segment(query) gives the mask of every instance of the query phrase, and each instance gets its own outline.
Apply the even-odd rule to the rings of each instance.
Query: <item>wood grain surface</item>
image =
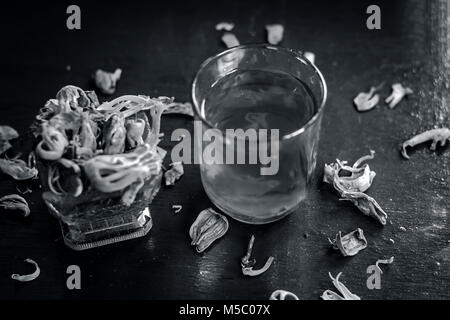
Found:
[[[146,237],[118,244],[77,253],[63,244],[58,223],[48,212],[40,197],[38,183],[16,182],[4,175],[0,176],[0,196],[31,186],[33,192],[23,196],[29,201],[32,213],[26,220],[11,213],[0,210],[0,299],[267,299],[274,289],[294,291],[301,299],[318,299],[324,290],[333,287],[327,273],[343,273],[341,280],[355,293],[365,299],[409,299],[450,298],[450,152],[448,146],[431,153],[426,144],[410,152],[411,158],[408,162],[400,157],[399,148],[403,141],[425,130],[449,124],[448,85],[445,65],[446,50],[446,34],[435,31],[446,27],[446,14],[433,21],[439,3],[434,1],[202,1],[176,2],[170,0],[157,3],[127,1],[122,4],[97,1],[78,1],[82,14],[82,30],[69,32],[66,27],[66,1],[14,4],[2,9],[0,18],[2,47],[0,54],[0,124],[14,126],[23,136],[13,147],[27,155],[31,141],[27,130],[39,108],[64,85],[71,84],[87,89],[92,88],[91,75],[97,68],[111,69],[121,67],[124,73],[115,96],[124,94],[169,95],[180,101],[190,101],[190,86],[196,71],[203,60],[223,49],[215,23],[232,20],[236,25],[234,32],[242,43],[265,42],[265,23],[282,23],[286,28],[283,46],[315,52],[317,64],[328,82],[329,95],[322,126],[317,168],[309,196],[299,210],[282,221],[264,226],[249,226],[231,220],[228,233],[203,254],[198,254],[190,247],[188,229],[198,213],[211,205],[202,187],[198,165],[186,165],[184,178],[172,188],[163,188],[150,206],[155,225]],[[376,150],[376,156],[369,166],[378,173],[369,192],[389,214],[389,222],[384,228],[374,220],[364,216],[349,203],[340,201],[331,188],[321,182],[323,165],[337,159],[353,161],[371,149]],[[370,112],[358,114],[351,102],[355,94],[385,81],[382,97],[389,95],[391,83],[400,82],[414,89],[414,94],[391,110],[383,103]],[[328,239],[339,231],[350,232],[358,227],[363,228],[369,247],[353,258],[345,258],[329,248]],[[275,262],[264,275],[247,279],[241,274],[240,262],[252,233],[256,238],[254,254],[259,264],[263,265],[268,256],[275,256]],[[380,290],[367,290],[367,270],[377,259],[395,257],[395,262],[383,270]],[[183,127],[192,130],[192,120],[183,117],[165,116],[161,125],[166,138],[160,145],[168,151],[175,143],[168,140],[173,129]],[[10,279],[11,273],[27,273],[31,268],[22,261],[27,258],[35,259],[41,267],[41,276],[31,283],[19,283]],[[382,30],[371,31],[366,28],[366,7],[374,2],[382,9]],[[82,273],[82,290],[66,289],[66,268],[73,264],[80,266]],[[183,205],[183,210],[176,215],[171,208],[175,204]]]

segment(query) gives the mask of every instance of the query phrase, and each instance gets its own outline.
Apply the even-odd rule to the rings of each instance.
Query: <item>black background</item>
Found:
[[[188,229],[198,213],[211,205],[201,185],[198,166],[186,165],[183,179],[172,189],[163,188],[151,206],[155,226],[145,238],[83,252],[71,251],[62,241],[58,223],[48,212],[41,200],[37,183],[31,186],[34,193],[25,195],[32,210],[31,216],[24,220],[2,210],[0,216],[0,299],[267,299],[274,289],[290,290],[303,299],[317,299],[324,290],[333,287],[327,273],[343,272],[342,281],[363,299],[450,298],[450,231],[447,217],[449,209],[449,156],[448,147],[432,153],[424,145],[411,152],[411,161],[402,160],[398,151],[401,142],[424,130],[449,123],[440,63],[439,39],[431,1],[318,1],[197,1],[123,2],[77,1],[82,13],[82,31],[69,31],[66,27],[66,9],[70,2],[10,3],[1,7],[0,94],[0,124],[14,126],[23,136],[14,146],[26,154],[30,142],[27,130],[39,108],[64,85],[71,84],[87,89],[92,88],[90,76],[98,67],[110,70],[121,67],[123,76],[115,95],[136,94],[175,96],[179,101],[188,101],[191,81],[202,60],[224,49],[214,25],[222,20],[236,23],[235,33],[242,44],[265,41],[264,25],[268,23],[282,23],[286,28],[283,46],[315,52],[317,64],[328,82],[329,96],[323,121],[316,176],[309,198],[296,213],[279,222],[265,226],[250,226],[232,221],[227,235],[200,256],[189,245]],[[336,194],[320,181],[323,165],[337,158],[351,162],[371,149],[377,150],[376,158],[369,165],[378,174],[369,192],[388,213],[390,222],[384,227],[364,216],[349,203],[338,201]],[[368,113],[357,113],[351,102],[357,93],[386,81],[382,94],[388,96],[391,82],[401,82],[412,87],[416,93],[391,111],[384,103]],[[370,246],[353,258],[344,258],[329,248],[327,237],[333,237],[338,231],[349,232],[358,227],[364,230]],[[277,259],[269,271],[257,278],[243,278],[239,264],[251,234],[256,236],[254,255],[261,265],[270,254]],[[366,268],[378,259],[395,256],[394,264],[384,269],[381,290],[368,290]],[[22,261],[27,257],[36,260],[41,268],[41,276],[33,282],[22,284],[9,279],[11,273],[28,273],[31,268]],[[382,11],[382,30],[371,31],[366,28],[366,9],[369,4],[378,4]],[[80,265],[82,272],[82,289],[71,291],[66,288],[66,267],[72,264]],[[173,129],[181,127],[192,129],[192,122],[186,118],[169,116],[163,119],[163,130],[168,138]],[[0,195],[16,192],[16,185],[23,190],[30,183],[19,183],[1,175]],[[182,213],[174,214],[170,208],[174,203],[183,205]],[[160,146],[169,150],[174,144],[166,139]]]

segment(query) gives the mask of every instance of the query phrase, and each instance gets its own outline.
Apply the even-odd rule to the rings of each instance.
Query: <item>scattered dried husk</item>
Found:
[[[270,296],[269,300],[299,300],[299,298],[293,293],[285,290],[281,290],[281,289],[279,290],[275,290]]]
[[[279,24],[271,24],[265,26],[267,33],[267,40],[269,44],[275,45],[279,44],[283,39],[284,29],[283,25]]]
[[[181,103],[175,102],[173,102],[165,109],[164,114],[177,114],[186,115],[192,117],[194,116],[194,113],[192,105],[190,102]]]
[[[240,44],[239,41],[235,35],[233,33],[229,32],[225,32],[222,36],[222,42],[227,46],[225,47],[230,48],[241,45]]]
[[[321,298],[324,300],[361,300],[360,297],[350,292],[350,291],[343,283],[339,281],[339,277],[340,277],[342,273],[339,273],[334,279],[330,272],[329,274],[329,278],[330,277],[335,287],[339,292],[341,295],[331,290],[325,290],[322,295]]]
[[[228,221],[226,217],[218,213],[211,208],[209,208],[200,212],[200,213],[190,228],[189,233],[192,240],[191,243],[192,246],[196,246],[196,250],[199,254],[204,251],[216,240],[224,236],[228,229],[229,225]]]
[[[403,87],[403,85],[399,83],[396,83],[392,85],[392,93],[385,100],[385,101],[389,106],[391,109],[395,107],[404,97],[408,95],[413,94],[413,90],[407,87]]]
[[[361,167],[359,166],[364,162],[373,159],[376,151],[371,150],[369,155],[363,156],[354,163],[352,167],[346,166],[347,162],[336,159],[336,163],[329,164],[325,164],[323,181],[327,183],[332,184],[336,187],[341,194],[343,191],[352,192],[364,192],[369,189],[372,184],[373,180],[376,175],[376,173],[370,169],[368,163]],[[352,174],[349,176],[342,176],[346,172]]]
[[[304,52],[304,57],[309,60],[312,64],[315,64],[315,54],[312,52]]]
[[[19,137],[19,135],[15,129],[9,126],[0,126],[0,155],[2,154],[11,148],[11,143],[10,145],[9,141],[15,139]]]
[[[23,217],[27,217],[30,213],[30,210],[27,202],[24,198],[19,195],[15,194],[10,194],[12,195],[7,195],[0,198],[0,207],[7,210],[17,210],[22,212]]]
[[[33,179],[38,176],[38,172],[36,168],[32,168],[28,167],[24,160],[17,159],[0,159],[0,171],[10,176],[16,180],[24,180]]]
[[[362,229],[358,228],[357,229],[343,236],[342,236],[340,230],[333,241],[329,240],[335,250],[339,250],[344,257],[350,256],[354,256],[360,251],[367,247],[367,241],[365,237]]]
[[[262,274],[268,270],[272,264],[274,260],[274,257],[269,257],[263,267],[259,269],[253,269],[255,264],[256,264],[256,260],[255,259],[251,259],[251,256],[255,239],[256,238],[252,235],[248,245],[246,254],[241,260],[241,267],[243,275],[248,276],[257,276]]]
[[[34,265],[36,269],[35,270],[33,273],[25,275],[13,274],[11,276],[12,279],[21,282],[27,282],[32,281],[39,277],[40,273],[40,269],[38,265],[34,260],[30,259],[26,259],[25,262],[29,263]]]
[[[340,195],[343,197],[339,200],[345,201],[349,201],[353,203],[360,211],[366,215],[374,218],[379,221],[382,225],[386,225],[387,221],[387,214],[376,201],[375,199],[361,192],[344,192]]]
[[[114,73],[109,72],[99,69],[95,72],[94,77],[95,83],[98,89],[104,94],[111,95],[115,92],[118,80],[120,80],[122,72],[123,71],[119,68],[114,71]]]
[[[379,265],[380,264],[392,264],[394,261],[394,257],[392,256],[391,258],[387,259],[381,259],[377,260],[376,265],[375,263],[376,269],[377,267],[379,271],[381,275],[382,273],[383,275],[383,272]]]
[[[401,152],[404,158],[408,159],[410,158],[407,153],[406,148],[409,147],[413,147],[420,144],[431,140],[432,142],[431,147],[430,145],[430,150],[435,151],[438,143],[443,147],[450,138],[450,128],[439,128],[430,130],[429,130],[415,136],[408,140],[403,143]]]
[[[105,193],[110,193],[116,191],[124,190],[125,192],[122,198],[122,202],[126,205],[130,205],[134,200],[137,193],[143,185],[143,181],[157,175],[162,169],[162,159],[156,150],[151,148],[149,144],[145,144],[137,147],[134,151],[128,153],[112,155],[99,155],[90,159],[83,164],[83,167],[87,177],[93,186],[98,190]]]
[[[184,173],[184,169],[182,163],[180,162],[176,162],[171,164],[171,169],[170,169],[164,173],[165,181],[166,186],[170,186],[174,185],[177,180],[179,180]]]
[[[218,31],[229,31],[233,30],[234,26],[235,26],[234,23],[226,22],[221,22],[217,24],[216,23],[215,29]]]
[[[367,92],[362,92],[357,95],[354,99],[353,101],[357,110],[361,112],[368,111],[374,108],[379,102],[380,98],[379,94],[375,92],[379,90],[375,87],[371,87],[370,91],[366,93]]]

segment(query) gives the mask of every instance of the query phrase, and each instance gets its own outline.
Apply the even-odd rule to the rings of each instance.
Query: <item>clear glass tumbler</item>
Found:
[[[327,94],[326,84],[319,70],[300,52],[285,48],[263,44],[234,47],[208,59],[202,64],[193,82],[192,93],[196,116],[196,127],[201,127],[201,135],[197,130],[196,139],[202,182],[207,195],[216,206],[230,216],[245,223],[260,224],[276,221],[295,211],[305,198],[315,166],[322,116]]]

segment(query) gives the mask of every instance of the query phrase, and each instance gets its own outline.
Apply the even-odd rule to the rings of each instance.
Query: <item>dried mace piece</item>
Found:
[[[35,266],[35,270],[33,273],[25,275],[13,274],[11,276],[12,279],[15,280],[22,282],[28,282],[36,279],[40,274],[40,269],[38,265],[34,260],[30,259],[26,259],[25,262],[32,264]]]
[[[190,228],[189,233],[192,240],[191,245],[196,246],[196,250],[199,254],[204,251],[216,240],[222,237],[227,232],[229,224],[226,217],[218,213],[211,208],[209,208],[200,212],[200,213]]]
[[[12,177],[16,180],[26,180],[31,179],[37,177],[38,173],[37,169],[28,167],[26,163],[22,160],[18,159],[0,159],[0,171],[4,172]]]
[[[164,110],[163,114],[177,114],[186,115],[192,117],[194,116],[193,108],[191,103],[187,102],[185,103],[173,102],[169,104],[169,106]]]
[[[380,100],[379,94],[375,94],[379,89],[375,87],[371,87],[370,91],[368,93],[362,92],[357,95],[354,99],[353,101],[358,111],[362,112],[364,111],[368,111],[372,109],[379,103],[379,98]]]
[[[406,151],[406,147],[413,147],[422,143],[432,140],[432,143],[430,147],[430,150],[434,151],[438,143],[442,146],[446,145],[447,140],[450,140],[450,129],[446,128],[440,128],[436,129],[429,130],[417,135],[403,143],[401,152],[404,158],[409,159],[409,157]]]
[[[268,270],[272,264],[274,260],[274,257],[269,257],[265,264],[262,268],[254,270],[253,267],[256,263],[256,260],[251,258],[252,251],[255,239],[256,238],[252,235],[248,245],[247,252],[245,256],[241,259],[241,263],[242,273],[247,276],[257,276],[262,274]]]
[[[103,94],[106,94],[111,95],[115,93],[117,81],[121,79],[122,70],[118,68],[119,69],[116,69],[114,73],[107,72],[100,69],[95,72],[94,76],[95,84],[100,90]]]
[[[403,85],[399,83],[396,83],[392,85],[392,91],[391,95],[386,98],[385,101],[389,106],[392,110],[406,95],[414,94],[413,93],[412,89],[403,87]]]
[[[30,210],[27,202],[24,198],[19,195],[15,194],[10,194],[12,195],[7,195],[1,198],[0,199],[0,207],[1,207],[7,210],[18,210],[22,212],[23,217],[27,217],[30,213]]]
[[[11,140],[15,139],[19,137],[19,135],[15,129],[11,127],[7,126],[0,126],[0,155],[7,151],[7,150],[11,148],[11,143],[10,145],[9,140]]]
[[[341,295],[331,290],[325,290],[322,295],[321,298],[324,300],[361,300],[360,297],[350,292],[350,291],[343,283],[339,281],[339,277],[340,277],[342,273],[339,273],[334,279],[330,272],[329,274],[329,278],[330,277],[335,287],[339,292]]]
[[[279,24],[270,24],[272,25],[267,25],[265,26],[267,33],[267,40],[269,44],[275,45],[279,44],[283,39],[284,29],[283,25]]]
[[[365,237],[362,229],[359,228],[346,235],[341,236],[341,232],[338,233],[333,241],[329,240],[335,250],[340,250],[340,251],[344,257],[349,256],[354,256],[360,251],[367,247],[367,241]]]
[[[387,221],[387,216],[386,212],[382,209],[375,199],[361,192],[344,192],[340,195],[343,197],[339,200],[350,201],[362,212],[366,215],[372,217],[376,219],[383,225],[385,225]]]
[[[235,35],[233,33],[229,32],[225,32],[222,37],[221,39],[224,44],[225,44],[227,48],[236,47],[234,46],[239,46],[239,41]]]
[[[171,186],[175,184],[175,181],[179,180],[184,173],[184,169],[182,163],[180,162],[176,162],[171,164],[171,169],[170,169],[164,173],[165,180],[166,186]]]
[[[271,295],[269,299],[270,300],[299,300],[299,299],[294,293],[284,290],[275,290]]]

